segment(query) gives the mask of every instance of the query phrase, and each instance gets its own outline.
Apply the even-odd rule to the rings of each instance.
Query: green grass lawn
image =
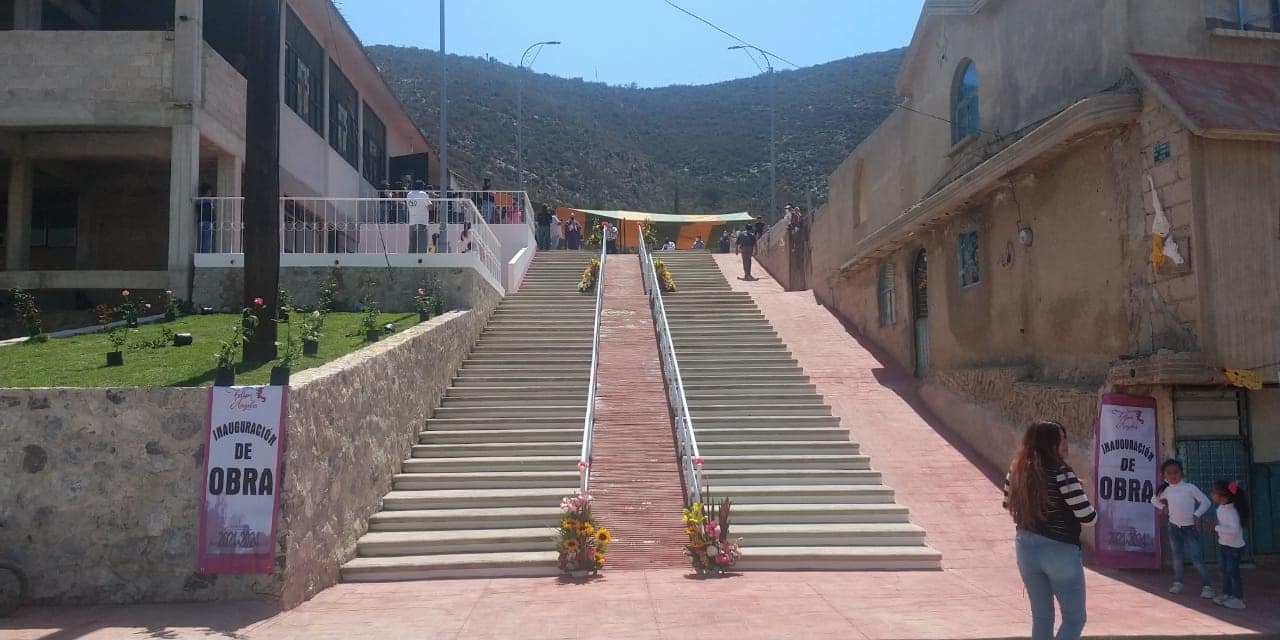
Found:
[[[49,340],[43,343],[25,342],[0,348],[0,388],[39,387],[209,386],[213,381],[216,353],[222,341],[228,338],[241,317],[237,314],[214,314],[181,317],[174,322],[145,324],[130,332],[128,344],[124,347],[124,366],[106,367],[106,353],[115,349],[104,334],[96,333]],[[364,334],[360,327],[361,314],[335,312],[327,315],[317,356],[297,356],[291,369],[294,373],[328,362],[365,346]],[[193,345],[180,347],[169,345],[162,348],[132,348],[133,343],[160,337],[163,327],[177,333],[193,334]],[[259,364],[236,364],[236,384],[266,384],[274,362]],[[394,322],[399,332],[418,323],[418,314],[384,313],[379,317],[379,326]],[[278,339],[283,341],[286,329],[282,324]]]

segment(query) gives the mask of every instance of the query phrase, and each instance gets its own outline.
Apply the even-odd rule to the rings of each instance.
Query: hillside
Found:
[[[680,211],[765,211],[769,202],[769,78],[765,75],[708,85],[637,89],[525,72],[526,188],[534,199],[590,208],[621,208],[664,211],[676,209],[677,177]],[[899,49],[778,73],[778,206],[790,199],[802,204],[811,190],[816,204],[825,198],[827,176],[894,107],[893,83],[905,50]],[[516,188],[515,160],[517,69],[485,58],[449,56],[450,167],[477,184],[487,175],[498,189]],[[368,52],[433,145],[438,144],[438,52],[376,45]]]

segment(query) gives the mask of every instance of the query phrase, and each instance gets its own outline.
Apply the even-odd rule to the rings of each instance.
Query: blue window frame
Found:
[[[957,237],[958,267],[960,286],[964,288],[976,285],[981,281],[978,257],[978,234],[976,230],[961,232]]]
[[[979,131],[979,80],[977,68],[973,61],[966,59],[960,64],[956,74],[952,94],[952,143],[958,143],[966,137]]]
[[[892,261],[886,260],[879,266],[878,281],[879,323],[881,327],[892,326],[896,320],[896,312],[895,269]]]

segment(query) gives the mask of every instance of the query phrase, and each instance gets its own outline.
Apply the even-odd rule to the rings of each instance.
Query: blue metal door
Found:
[[[924,377],[929,367],[928,298],[927,255],[925,249],[920,249],[915,259],[912,271],[912,292],[913,340],[915,360],[915,377]]]
[[[1248,445],[1246,401],[1243,394],[1235,389],[1211,388],[1177,388],[1174,392],[1174,417],[1177,454],[1183,461],[1186,481],[1196,485],[1208,496],[1216,480],[1237,480],[1244,484],[1247,500],[1257,493],[1250,485],[1250,454]],[[1212,526],[1216,519],[1216,505],[1203,518],[1205,525],[1201,532],[1202,550],[1207,561],[1216,561],[1218,544]],[[1251,548],[1253,542],[1247,534],[1246,541]],[[1252,556],[1246,546],[1246,557]]]

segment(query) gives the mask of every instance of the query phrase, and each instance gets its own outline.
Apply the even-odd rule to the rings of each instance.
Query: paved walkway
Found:
[[[739,280],[740,259],[721,255],[721,265],[735,287],[750,292],[826,398],[912,512],[912,520],[929,530],[928,542],[944,553],[943,572],[756,573],[713,580],[692,579],[684,569],[608,572],[598,581],[587,583],[542,579],[475,580],[338,585],[292,611],[274,615],[263,605],[228,604],[28,609],[16,618],[0,621],[2,639],[237,637],[250,639],[403,638],[685,638],[702,633],[721,638],[1026,638],[1030,618],[1012,558],[1012,528],[1001,510],[992,471],[975,464],[915,402],[911,378],[864,347],[806,292],[786,293],[768,278],[749,283]],[[1228,611],[1189,594],[1173,597],[1164,593],[1169,577],[1158,572],[1088,570],[1089,637],[1280,637],[1280,578],[1274,570],[1245,570],[1247,611]]]
[[[634,255],[621,254],[608,257],[605,270],[604,309],[601,328],[601,360],[599,364],[592,466],[591,492],[595,499],[595,516],[615,536],[608,552],[607,566],[616,570],[682,567],[685,563],[681,545],[686,538],[680,516],[683,505],[681,482],[652,314],[643,287],[639,259]]]

